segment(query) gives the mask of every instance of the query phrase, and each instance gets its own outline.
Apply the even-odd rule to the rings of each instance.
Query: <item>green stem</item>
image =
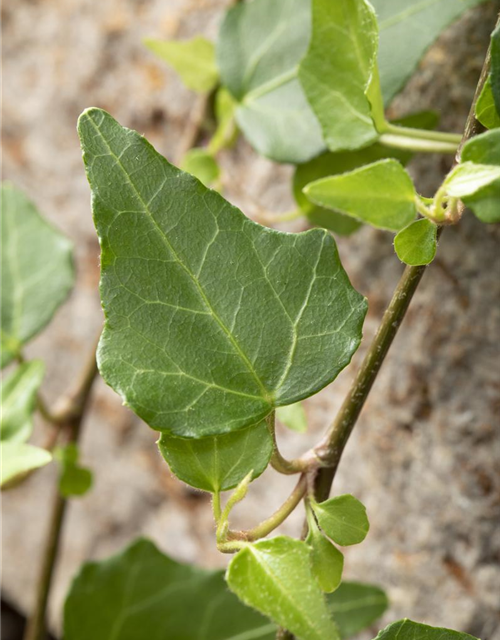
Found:
[[[420,139],[439,142],[445,142],[454,145],[456,149],[462,140],[462,134],[459,134],[444,132],[406,127],[387,123],[384,133],[387,133],[407,138]]]
[[[310,471],[321,465],[321,461],[316,457],[314,450],[310,450],[300,458],[289,460],[284,458],[278,449],[275,430],[275,410],[266,419],[269,431],[273,439],[274,448],[270,463],[273,468],[280,473],[286,475],[291,475]]]
[[[384,146],[416,152],[428,153],[455,154],[457,150],[457,144],[445,141],[440,141],[429,139],[417,138],[412,136],[410,137],[392,133],[382,133],[378,141]]]

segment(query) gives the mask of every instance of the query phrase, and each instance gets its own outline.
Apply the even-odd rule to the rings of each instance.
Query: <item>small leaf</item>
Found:
[[[302,403],[298,402],[287,406],[278,408],[276,411],[276,417],[280,422],[291,430],[303,433],[307,430],[307,418]]]
[[[63,468],[59,481],[59,492],[65,498],[78,496],[82,496],[88,492],[91,488],[93,483],[93,474],[89,469],[75,464],[66,464]]]
[[[233,489],[252,469],[254,480],[266,469],[273,451],[273,440],[264,421],[259,424],[231,434],[203,438],[195,440],[176,437],[162,434],[158,442],[159,450],[175,475],[184,482],[199,489],[213,493]]]
[[[1,464],[0,487],[5,488],[12,483],[16,482],[29,472],[46,465],[52,460],[51,454],[44,449],[20,442],[1,441]]]
[[[391,624],[377,634],[377,640],[472,640],[478,640],[469,634],[438,627],[434,627],[404,619]]]
[[[365,539],[369,529],[369,524],[364,505],[358,500],[350,494],[345,494],[320,503],[310,503],[320,527],[329,538],[341,546],[348,546],[360,543]]]
[[[43,362],[38,360],[23,363],[2,382],[2,391],[0,439],[15,442],[26,442],[31,435],[33,427],[32,416],[36,406],[36,395],[43,378],[45,368]]]
[[[397,234],[394,241],[395,250],[400,260],[408,265],[416,266],[429,264],[435,257],[437,245],[437,225],[427,219],[420,219],[411,223]]]
[[[71,243],[43,219],[35,207],[22,192],[11,185],[4,183],[1,188],[1,327],[1,366],[4,367],[18,355],[22,346],[37,334],[48,324],[58,307],[63,303],[72,287],[74,280]]]
[[[245,638],[259,640],[275,640],[276,626],[253,610],[243,605],[227,588],[221,571],[210,571],[177,562],[160,552],[152,542],[140,538],[122,552],[104,561],[85,563],[71,585],[64,607],[64,640],[108,640],[113,637],[117,639],[150,640],[154,639],[173,640],[241,640]]]
[[[331,382],[351,358],[359,343],[367,301],[352,288],[341,265],[333,238],[326,231],[314,230],[299,234],[281,233],[255,224],[216,193],[169,164],[136,132],[123,128],[106,112],[93,108],[80,116],[79,127],[88,178],[93,192],[94,219],[101,242],[101,293],[106,321],[98,352],[98,364],[103,377],[124,399],[129,406],[153,428],[178,436],[198,438],[230,432],[260,422],[278,406],[286,406],[313,394]]]
[[[463,162],[454,168],[444,181],[443,186],[449,196],[461,198],[474,195],[483,188],[500,179],[500,166],[476,164],[472,162]]]
[[[231,561],[226,574],[226,579],[231,590],[235,592],[242,601],[268,616],[302,640],[335,640],[339,637],[337,629],[330,617],[322,594],[311,572],[308,546],[304,542],[281,536],[268,540],[264,540],[248,546],[241,550]]]
[[[181,165],[182,170],[187,172],[199,179],[204,185],[208,187],[216,181],[220,175],[220,169],[216,161],[206,149],[200,148],[193,148],[186,153]]]
[[[358,168],[353,171],[319,180],[308,185],[303,191],[311,201],[319,205],[340,211],[378,228],[399,231],[413,220],[416,214],[415,200],[416,194],[411,179],[405,170],[396,160],[386,159]]]
[[[344,556],[330,541],[326,539],[319,529],[316,523],[313,515],[308,513],[308,520],[309,530],[306,542],[310,548],[311,556],[311,566],[313,574],[323,592],[330,593],[336,590],[339,586],[341,581],[344,563]]]
[[[488,78],[478,99],[475,106],[475,112],[477,120],[485,127],[489,129],[494,129],[500,127],[500,116],[496,108],[491,87],[491,78]]]
[[[357,634],[364,629],[371,626],[387,610],[389,603],[385,592],[377,586],[361,583],[343,581],[338,589],[327,597],[327,603],[343,639],[348,638]]]
[[[334,2],[330,0],[312,0],[312,34],[310,46],[299,67],[299,78],[306,96],[322,127],[323,135],[329,149],[335,151],[360,148],[376,140],[378,133],[372,115],[370,97],[375,104],[377,120],[383,120],[383,107],[376,63],[378,40],[378,27],[374,9],[366,0]]]
[[[306,161],[325,149],[320,127],[307,102],[297,76],[297,67],[308,46],[310,35],[311,11],[309,0],[255,0],[247,3],[239,3],[228,11],[221,27],[217,48],[217,57],[223,84],[237,101],[236,120],[243,133],[252,146],[261,154],[279,162],[297,163]]]
[[[237,104],[229,92],[224,86],[217,91],[215,103],[215,113],[217,121],[217,128],[209,143],[208,148],[209,152],[213,155],[217,154],[220,150],[232,146],[238,136],[238,131],[235,122],[235,112]]]
[[[196,92],[203,93],[211,91],[218,83],[219,75],[215,60],[215,49],[213,43],[199,35],[190,40],[182,41],[164,41],[153,39],[147,39],[143,42],[150,50],[167,63],[178,73],[186,87]]]

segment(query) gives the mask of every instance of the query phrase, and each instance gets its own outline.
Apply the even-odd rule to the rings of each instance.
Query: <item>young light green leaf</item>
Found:
[[[312,502],[311,505],[320,527],[329,538],[341,546],[348,546],[360,543],[365,539],[369,529],[369,524],[364,505],[358,500],[350,494],[345,494],[320,503]]]
[[[5,488],[21,479],[24,475],[33,470],[46,465],[52,460],[52,456],[47,450],[21,442],[2,440],[0,444],[1,450],[1,460],[0,487]]]
[[[219,74],[215,59],[215,49],[213,44],[202,36],[197,36],[190,40],[184,41],[164,41],[153,39],[147,39],[143,42],[150,50],[167,63],[178,73],[186,87],[196,92],[203,93],[211,91],[217,84],[219,80]]]
[[[208,145],[208,150],[213,156],[226,147],[231,147],[237,138],[238,132],[235,121],[235,112],[237,104],[229,92],[224,86],[217,91],[215,103],[215,113],[217,121],[217,128]]]
[[[45,368],[43,362],[38,360],[23,363],[2,382],[1,403],[0,439],[15,442],[26,442],[32,433],[32,415],[36,406],[36,395],[43,378]]]
[[[500,115],[496,108],[491,87],[491,78],[488,78],[478,99],[475,106],[475,114],[477,119],[482,125],[488,129],[494,129],[500,127]]]
[[[334,619],[339,628],[341,636],[344,639],[355,635],[364,629],[370,626],[380,617],[384,614],[389,604],[388,599],[384,591],[377,586],[361,583],[343,581],[337,590],[327,597],[327,603]]]
[[[279,407],[276,411],[276,419],[291,430],[303,433],[307,430],[307,418],[302,403],[298,402],[284,407]]]
[[[444,187],[449,196],[461,198],[474,195],[485,187],[500,179],[500,166],[476,164],[472,162],[462,162],[452,170],[443,183]]]
[[[54,452],[54,458],[60,462],[61,466],[61,472],[59,480],[59,490],[61,495],[66,498],[76,496],[82,496],[88,492],[92,486],[93,480],[92,472],[88,469],[78,464],[79,452],[77,445],[73,443],[70,443],[63,447],[58,447]]]
[[[481,134],[471,139],[464,147],[462,153],[462,161],[491,165],[500,166],[500,130],[495,130]],[[483,188],[471,197],[464,197],[463,202],[471,209],[478,219],[486,223],[496,223],[500,222],[500,179]]]
[[[297,77],[297,67],[308,46],[310,35],[311,13],[309,0],[252,0],[252,2],[238,4],[229,10],[222,25],[217,46],[217,57],[223,84],[238,102],[236,117],[239,126],[250,143],[259,153],[279,162],[303,162],[318,154],[324,147],[320,127],[307,102]]]
[[[427,219],[419,219],[411,223],[397,234],[394,241],[395,250],[400,260],[406,264],[412,266],[416,266],[429,264],[435,257],[437,245],[437,225]]]
[[[273,451],[273,440],[264,421],[257,425],[232,433],[219,436],[211,436],[195,440],[176,437],[162,434],[158,442],[159,450],[175,475],[184,482],[199,489],[213,493],[233,489],[252,469],[254,480],[266,469]]]
[[[210,152],[202,148],[193,148],[186,153],[181,165],[181,169],[194,176],[200,180],[207,187],[213,184],[220,177],[220,169],[216,161],[213,157]]]
[[[434,627],[404,619],[391,624],[377,634],[376,640],[471,640],[476,640],[478,639],[468,634],[439,627]]]
[[[404,86],[414,72],[422,56],[443,30],[469,8],[479,4],[485,0],[427,0],[419,3],[414,0],[371,0],[378,18],[380,37],[378,60],[383,96],[387,106],[392,99]]]
[[[309,550],[304,542],[286,537],[280,536],[269,540],[264,540],[248,546],[238,552],[229,565],[226,576],[229,587],[245,603],[268,616],[278,624],[292,632],[300,640],[335,640],[339,638],[338,630],[330,617],[324,598],[311,572]]]
[[[152,542],[140,538],[121,553],[104,561],[85,564],[73,582],[64,607],[64,640],[84,640],[137,639],[208,640],[275,640],[276,626],[253,610],[243,605],[227,588],[221,571],[209,571],[177,562],[160,552]]]
[[[35,207],[22,192],[9,184],[2,184],[1,191],[1,363],[2,368],[18,355],[22,346],[42,330],[48,323],[57,309],[66,298],[73,285],[74,277],[71,243],[43,219]]]
[[[304,192],[308,199],[323,207],[331,208],[356,218],[378,228],[398,231],[410,223],[416,215],[415,199],[416,193],[411,179],[400,163],[392,159],[385,159],[346,173],[318,180],[306,186]]]
[[[378,30],[376,16],[372,6],[365,0],[340,0],[333,3],[329,0],[312,0],[312,35],[309,49],[299,66],[299,78],[307,98],[322,127],[323,135],[328,148],[333,151],[360,148],[375,141],[379,135],[373,118],[371,100],[374,105],[378,122],[384,121],[377,67]]]
[[[336,590],[339,586],[341,581],[344,563],[344,556],[330,541],[326,539],[319,529],[313,514],[308,510],[307,519],[309,528],[306,543],[310,548],[312,572],[323,592],[330,593]]]
[[[128,405],[153,428],[184,437],[202,437],[230,432],[259,422],[275,408],[299,401],[325,387],[350,360],[359,343],[367,301],[352,288],[340,263],[334,241],[326,231],[314,230],[299,234],[282,233],[256,225],[217,194],[169,164],[138,133],[121,127],[109,114],[93,108],[80,116],[79,129],[88,177],[93,193],[93,213],[102,248],[101,294],[107,321],[97,354],[102,377],[123,397]]]

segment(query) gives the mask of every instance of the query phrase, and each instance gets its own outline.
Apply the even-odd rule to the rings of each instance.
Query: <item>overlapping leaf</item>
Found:
[[[1,188],[1,336],[1,365],[4,366],[17,356],[22,346],[45,327],[57,309],[66,298],[73,285],[74,278],[71,243],[43,219],[35,207],[22,192],[9,184],[3,184]]]
[[[364,583],[343,581],[338,589],[328,596],[327,600],[330,611],[339,628],[342,639],[354,636],[367,627],[371,626],[378,618],[382,616],[389,606],[389,602],[386,594],[380,587]]]
[[[377,640],[472,640],[478,639],[468,634],[448,629],[438,627],[434,627],[404,619],[389,625],[377,634]]]
[[[340,586],[344,563],[344,556],[322,533],[319,529],[314,516],[308,507],[307,519],[309,530],[306,540],[306,544],[310,547],[310,553],[311,567],[313,574],[322,590],[327,593],[333,592]]]
[[[369,524],[364,505],[352,495],[346,494],[318,503],[312,501],[311,506],[316,517],[320,527],[329,538],[341,546],[348,546],[362,542],[365,538],[369,530]]]
[[[151,427],[185,437],[200,437],[220,434],[258,423],[276,407],[290,404],[321,390],[348,363],[359,343],[367,303],[351,286],[339,260],[334,241],[326,231],[314,230],[300,234],[285,234],[256,225],[217,194],[169,164],[138,133],[121,127],[109,114],[94,108],[81,115],[79,127],[86,167],[93,194],[93,213],[102,248],[101,296],[107,320],[97,356],[102,376]]]
[[[395,238],[394,243],[395,250],[401,261],[410,266],[417,266],[429,264],[435,257],[437,246],[437,225],[425,218],[413,222],[398,233]]]

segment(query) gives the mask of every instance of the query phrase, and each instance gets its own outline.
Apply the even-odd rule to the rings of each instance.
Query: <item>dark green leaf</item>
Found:
[[[377,586],[361,583],[344,581],[336,591],[327,597],[327,602],[334,619],[338,626],[343,639],[356,635],[365,628],[371,626],[378,618],[382,616],[388,607],[389,603],[385,592]]]
[[[485,127],[489,129],[494,129],[500,127],[500,116],[496,108],[491,87],[491,80],[489,77],[476,103],[475,110],[477,120]]]
[[[497,113],[498,115],[500,112],[500,25],[498,25],[493,32],[491,36],[491,73],[490,71],[491,88]]]
[[[377,640],[478,640],[469,634],[438,627],[434,627],[404,619],[389,625],[377,634]]]
[[[397,234],[394,241],[395,250],[401,261],[408,265],[415,266],[429,264],[435,257],[437,245],[437,225],[427,219],[420,219],[411,223]]]
[[[369,529],[369,524],[364,505],[358,500],[350,494],[339,496],[320,503],[312,502],[311,505],[320,527],[329,538],[341,546],[348,546],[362,542],[365,538]]]
[[[217,57],[223,83],[239,103],[236,113],[237,122],[247,139],[258,152],[278,162],[303,162],[318,154],[324,147],[320,127],[305,98],[297,76],[297,67],[308,46],[310,34],[311,13],[309,0],[252,0],[252,2],[240,3],[229,10],[221,28],[217,49]]]
[[[317,392],[332,380],[350,360],[359,343],[367,302],[352,288],[338,258],[335,242],[327,232],[315,230],[300,234],[285,234],[256,225],[217,194],[172,166],[137,133],[121,127],[110,115],[95,108],[81,115],[79,128],[89,181],[92,187],[94,217],[102,248],[102,273],[101,294],[107,322],[97,355],[102,376],[151,427],[187,438],[217,435],[257,423],[278,406],[288,405]]]
[[[264,471],[268,464],[273,451],[273,441],[265,421],[259,424],[234,433],[218,436],[211,436],[197,440],[181,438],[162,434],[158,444],[161,453],[175,475],[187,484],[205,491],[212,492],[226,491],[235,487],[252,470],[254,479]]]
[[[39,359],[22,364],[3,381],[2,388],[0,441],[8,440],[12,442],[26,442],[31,435],[33,426],[32,415],[35,409],[37,392],[43,378],[45,366]]]
[[[276,411],[276,418],[283,424],[292,430],[302,433],[307,430],[307,418],[302,403],[298,402],[288,406],[278,408]]]
[[[375,141],[379,136],[373,118],[384,123],[382,103],[376,63],[378,40],[377,20],[372,7],[366,0],[339,0],[335,2],[328,0],[312,0],[312,35],[309,49],[299,66],[299,78],[306,96],[322,127],[323,135],[329,149],[335,151],[360,148]],[[375,111],[372,115],[372,103]]]
[[[214,44],[199,35],[190,40],[184,41],[164,41],[152,39],[147,39],[143,42],[151,51],[174,68],[188,88],[201,93],[210,91],[217,85],[219,78],[219,73],[216,65]]]
[[[64,640],[187,640],[274,640],[275,626],[255,611],[246,607],[226,588],[222,571],[208,571],[176,562],[160,552],[152,542],[143,539],[135,542],[121,553],[104,561],[85,564],[71,586],[64,608]]]
[[[3,184],[1,188],[2,213],[1,218],[1,366],[3,367],[18,355],[22,346],[46,326],[57,309],[66,298],[73,285],[74,277],[71,243],[43,219],[35,207],[22,192],[9,184]]]
[[[411,179],[403,167],[396,160],[386,159],[359,168],[350,172],[321,179],[310,184],[303,190],[308,199],[320,206],[336,210],[379,228],[398,231],[403,228],[413,220],[416,214],[415,200],[416,194]]]
[[[330,618],[323,595],[311,572],[309,550],[305,542],[281,536],[268,540],[264,540],[248,546],[238,552],[229,565],[226,577],[229,586],[243,602],[257,609],[294,634],[301,640],[336,640],[339,636],[335,625]]]
[[[44,449],[21,442],[9,441],[2,441],[1,446],[1,462],[0,485],[3,488],[7,488],[11,483],[15,483],[28,473],[33,470],[46,465],[52,460],[51,454]]]
[[[185,156],[181,165],[182,170],[187,172],[199,179],[207,187],[213,184],[220,177],[220,169],[216,161],[211,154],[206,149],[200,148],[192,148]]]
[[[312,513],[308,513],[308,520],[309,530],[306,542],[310,548],[312,572],[323,592],[330,593],[336,590],[339,586],[341,581],[344,563],[344,555],[327,539],[326,539],[319,529]]]

